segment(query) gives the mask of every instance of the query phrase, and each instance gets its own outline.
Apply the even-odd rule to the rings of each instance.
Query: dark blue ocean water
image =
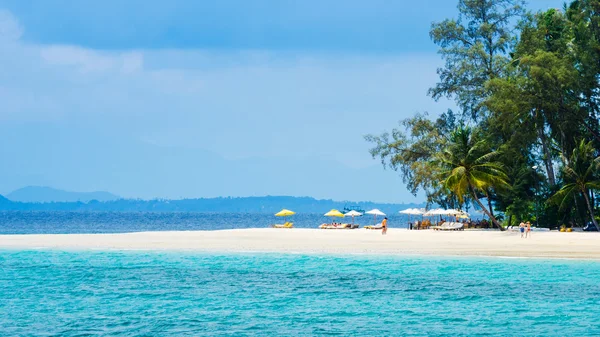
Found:
[[[592,262],[492,259],[345,257],[263,254],[247,255],[215,255],[183,253],[20,251],[0,251],[0,335],[5,336],[599,336],[600,330],[598,321],[600,264]]]
[[[44,212],[0,211],[0,234],[59,234],[82,233],[114,233],[148,231],[213,230],[249,228],[264,228],[275,223],[283,223],[285,219],[276,217],[271,214],[243,213],[225,213],[141,212]],[[321,214],[297,214],[287,219],[294,222],[294,226],[298,228],[317,228],[321,223],[333,221]],[[401,227],[406,228],[408,221],[407,216],[393,214],[389,216],[389,227]],[[373,224],[375,219],[371,216],[356,217],[354,221],[362,226]],[[351,218],[340,219],[335,217],[336,221],[352,222]],[[381,221],[381,217],[377,217],[377,222]]]

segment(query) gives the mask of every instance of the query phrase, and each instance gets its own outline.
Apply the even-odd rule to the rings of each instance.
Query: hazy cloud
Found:
[[[14,41],[20,39],[23,33],[23,29],[16,18],[12,14],[12,13],[6,10],[0,9],[0,40],[9,41]]]
[[[106,51],[70,45],[45,45],[19,40],[22,28],[12,15],[3,10],[3,29],[11,39],[0,40],[2,67],[0,71],[0,99],[3,103],[0,116],[3,126],[14,131],[12,156],[26,156],[38,142],[53,142],[52,138],[39,139],[31,126],[51,128],[63,141],[57,147],[77,144],[87,134],[95,133],[97,139],[112,139],[111,143],[89,140],[85,151],[97,152],[101,148],[108,153],[128,143],[143,143],[178,148],[210,150],[227,159],[259,158],[304,160],[309,163],[325,160],[341,165],[330,169],[342,171],[348,167],[361,168],[378,165],[369,155],[362,135],[384,131],[416,111],[440,112],[448,108],[446,102],[436,103],[426,96],[426,91],[436,80],[435,67],[440,62],[436,54],[367,54],[275,51],[267,50],[118,50]],[[91,182],[84,176],[69,183],[72,190],[103,189],[101,185],[119,186],[118,194],[152,196],[162,186],[126,185],[126,175],[109,183],[110,175]],[[66,183],[69,177],[59,180],[50,179],[53,173],[80,165],[76,156],[64,156],[64,163],[45,167],[45,171],[33,170],[29,176],[44,181]],[[396,189],[373,194],[380,200],[408,200],[407,193]],[[313,195],[341,197],[334,189],[320,187]],[[136,172],[137,180],[144,181],[144,172]],[[170,184],[178,186],[174,180],[187,178],[172,176]],[[202,174],[202,162],[199,158],[197,173]],[[25,172],[23,166],[14,167],[15,172]],[[285,188],[272,186],[272,190],[282,192]],[[270,185],[266,181],[262,189],[268,192]],[[173,187],[162,190],[173,192]]]

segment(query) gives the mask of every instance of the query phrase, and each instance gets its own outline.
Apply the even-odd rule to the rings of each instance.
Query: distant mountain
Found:
[[[319,200],[308,197],[266,196],[267,197],[211,198],[175,200],[147,200],[121,199],[109,201],[71,202],[51,202],[47,203],[15,202],[0,203],[0,210],[49,211],[128,211],[143,212],[147,211],[156,212],[231,212],[254,213],[275,213],[284,208],[290,209],[298,213],[323,213],[335,208],[341,211],[346,207],[366,211],[373,208],[377,208],[388,214],[394,214],[405,208],[424,207],[424,204],[391,204],[367,202],[356,202],[325,200]]]
[[[1,195],[0,196],[0,205],[10,204],[11,202],[10,200]]]
[[[99,191],[97,192],[71,192],[47,187],[33,186],[29,186],[14,191],[7,195],[8,199],[13,201],[22,202],[45,203],[56,202],[88,202],[92,200],[103,201],[110,201],[119,199],[119,197],[111,193]]]

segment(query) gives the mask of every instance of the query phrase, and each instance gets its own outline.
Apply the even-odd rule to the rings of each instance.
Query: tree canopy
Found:
[[[589,221],[596,223],[598,165],[589,164],[599,157],[600,139],[600,0],[576,0],[566,4],[563,9],[551,9],[534,13],[526,11],[524,2],[519,0],[458,0],[458,16],[432,24],[430,35],[445,63],[438,71],[439,82],[428,91],[434,100],[445,97],[455,100],[459,112],[448,111],[431,120],[426,113],[401,121],[399,127],[381,135],[368,135],[365,139],[374,145],[370,153],[387,167],[398,171],[411,192],[425,191],[428,203],[448,207],[462,207],[475,202],[495,222],[495,211],[510,225],[527,219],[551,227],[567,224],[582,224]],[[585,183],[581,182],[583,164],[573,167],[575,158],[583,158],[587,158]]]

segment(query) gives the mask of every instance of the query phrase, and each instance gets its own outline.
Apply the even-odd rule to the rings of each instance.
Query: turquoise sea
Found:
[[[36,251],[0,251],[0,336],[313,336],[326,335],[351,336],[600,336],[598,313],[600,306],[600,263],[583,261],[412,257],[398,258],[359,256],[319,256],[264,254],[215,254],[127,251]]]

